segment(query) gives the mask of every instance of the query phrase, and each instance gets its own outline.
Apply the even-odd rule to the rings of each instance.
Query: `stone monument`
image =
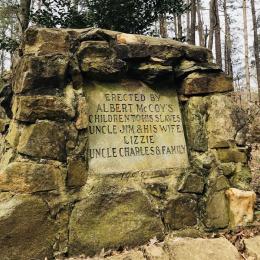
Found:
[[[45,29],[32,27],[27,30],[20,51],[21,56],[13,71],[12,86],[6,84],[1,88],[0,153],[0,259],[38,259],[85,254],[90,257],[101,251],[141,245],[155,237],[160,241],[168,233],[174,230],[199,230],[209,232],[247,223],[253,220],[253,208],[255,195],[250,189],[251,174],[248,165],[248,150],[246,144],[246,117],[227,94],[233,90],[232,81],[212,61],[212,54],[208,49],[189,45],[169,39],[163,39],[91,28],[79,30],[65,29]],[[241,200],[244,208],[239,207]]]

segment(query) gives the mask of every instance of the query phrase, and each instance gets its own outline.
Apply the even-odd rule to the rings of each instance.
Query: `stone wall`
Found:
[[[168,39],[162,39],[90,28],[81,30],[64,30],[29,28],[25,34],[20,59],[13,74],[12,89],[7,83],[2,87],[0,95],[1,112],[0,128],[1,132],[0,147],[0,259],[24,259],[49,257],[67,255],[93,255],[103,250],[123,248],[144,244],[152,238],[163,239],[165,235],[173,230],[197,229],[208,232],[245,224],[253,220],[253,207],[256,195],[250,190],[251,174],[248,165],[248,149],[246,145],[247,118],[229,97],[227,93],[233,90],[232,82],[212,61],[211,52],[204,48],[188,45]],[[102,174],[90,170],[87,152],[89,145],[89,91],[93,85],[98,84],[102,87],[110,87],[142,84],[146,88],[156,92],[167,87],[177,92],[188,150],[189,162],[182,167],[164,167],[164,159],[156,169],[131,170]],[[117,169],[117,161],[113,163]]]

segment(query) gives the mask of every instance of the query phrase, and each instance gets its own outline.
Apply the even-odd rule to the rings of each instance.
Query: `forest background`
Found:
[[[164,38],[169,37],[176,40],[206,47],[212,50],[215,61],[234,81],[235,92],[234,99],[242,106],[248,107],[252,104],[255,105],[260,102],[260,23],[260,2],[253,0],[134,0],[6,0],[0,0],[0,79],[5,78],[6,74],[16,59],[23,33],[29,26],[34,25],[45,27],[72,28],[98,27],[131,33],[145,34]]]

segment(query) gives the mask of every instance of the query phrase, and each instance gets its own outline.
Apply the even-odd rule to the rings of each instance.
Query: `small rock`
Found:
[[[256,196],[255,192],[251,191],[243,191],[235,188],[231,188],[226,191],[226,194],[229,201],[229,208],[231,217],[230,220],[230,225],[233,227],[244,225],[248,223],[253,221],[254,213],[253,208],[254,210],[254,205],[256,200]]]

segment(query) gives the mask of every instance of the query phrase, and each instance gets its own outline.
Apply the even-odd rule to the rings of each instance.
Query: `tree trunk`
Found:
[[[189,42],[190,42],[190,11],[188,10],[186,15],[187,19],[186,23],[187,23],[186,37],[186,41]],[[187,0],[186,3],[188,7],[190,3],[190,0]]]
[[[166,16],[163,14],[162,13],[159,17],[160,31],[160,35],[162,38],[166,38],[168,37],[167,32],[167,25]]]
[[[4,66],[5,61],[4,50],[1,50],[1,59],[0,57],[1,61],[1,66],[0,73],[0,77],[3,76],[4,72],[4,70],[5,64]]]
[[[210,21],[209,38],[208,47],[211,51],[213,48],[213,40],[215,24],[215,17],[214,12],[215,0],[210,0],[209,17]]]
[[[218,0],[215,0],[215,13],[214,11],[215,17],[215,47],[216,59],[216,63],[220,66],[218,67],[222,68],[222,58],[221,41],[220,23],[219,17],[218,4]]]
[[[244,50],[245,68],[245,82],[247,94],[247,100],[250,101],[251,101],[251,97],[250,82],[249,62],[249,58],[248,43],[248,34],[247,17],[247,0],[243,0],[243,13],[244,31]]]
[[[200,46],[204,46],[205,42],[205,37],[204,33],[203,24],[201,10],[201,4],[200,0],[197,0],[197,10],[198,24],[199,40],[199,42]]]
[[[251,4],[252,16],[253,23],[254,39],[254,53],[255,57],[256,71],[257,76],[258,94],[258,100],[260,104],[260,68],[259,51],[259,44],[257,28],[257,22],[255,8],[255,1],[253,0],[251,0]]]
[[[182,16],[180,15],[177,16],[178,30],[178,37],[177,37],[180,42],[182,39]]]
[[[31,0],[20,0],[20,19],[21,33],[22,33],[27,29],[29,24],[30,8],[31,4]]]
[[[232,44],[231,40],[230,23],[230,18],[227,11],[227,1],[225,0],[223,1],[223,5],[225,24],[225,73],[233,78],[233,70],[231,56]]]
[[[196,34],[195,36],[196,28],[196,0],[191,0],[191,19],[190,40],[190,44],[191,44],[195,45],[196,41],[195,38]]]

